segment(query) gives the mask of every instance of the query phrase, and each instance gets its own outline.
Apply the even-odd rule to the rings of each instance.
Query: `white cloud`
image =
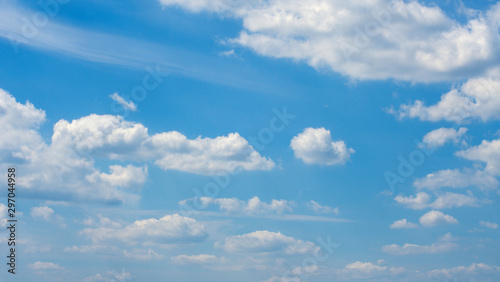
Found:
[[[417,179],[413,183],[416,188],[420,190],[422,189],[435,190],[445,187],[456,188],[477,187],[483,190],[490,190],[498,187],[498,180],[490,174],[480,170],[464,169],[466,170],[450,169],[439,171],[429,174],[423,178]]]
[[[164,244],[198,242],[204,240],[207,236],[203,225],[192,219],[175,214],[173,215],[167,215],[160,219],[150,218],[150,219],[135,221],[134,223],[124,226],[104,226],[96,228],[85,228],[80,232],[95,243],[106,241],[107,242],[117,241],[129,244]]]
[[[414,196],[405,197],[401,195],[395,196],[394,200],[400,204],[407,206],[408,208],[415,209],[422,209],[428,206],[428,205],[430,201],[430,195],[424,192],[419,192],[421,193],[418,193]]]
[[[31,216],[35,218],[40,218],[46,221],[49,221],[54,214],[54,210],[49,207],[45,206],[41,206],[43,207],[33,207],[31,210]]]
[[[338,207],[333,208],[328,206],[323,206],[316,202],[312,200],[307,203],[307,206],[315,212],[318,213],[333,213],[337,215],[339,212],[339,211]]]
[[[500,96],[496,94],[500,91],[500,79],[495,77],[500,77],[497,73],[493,77],[475,78],[469,80],[458,89],[453,89],[449,92],[441,96],[441,100],[437,104],[430,106],[425,106],[423,101],[417,100],[412,104],[406,105],[402,105],[397,113],[399,118],[409,117],[410,118],[418,118],[424,121],[430,121],[434,122],[442,120],[461,123],[473,120],[480,120],[485,122],[491,120],[500,120]],[[500,10],[500,4],[497,4],[495,9]]]
[[[448,142],[452,142],[456,144],[461,141],[468,130],[467,128],[462,127],[457,130],[453,128],[444,128],[444,127],[432,131],[428,133],[423,137],[422,144],[428,147],[433,148],[441,147]]]
[[[8,210],[7,206],[1,203],[0,204],[0,227],[5,227],[7,225],[8,215]]]
[[[496,229],[500,226],[496,223],[487,221],[483,221],[481,220],[479,224],[484,227],[492,229]]]
[[[108,271],[104,274],[96,274],[92,276],[88,277],[83,280],[85,282],[120,282],[131,281],[135,280],[135,277],[133,276],[128,272],[123,269],[122,270],[121,272],[113,271]]]
[[[257,231],[247,234],[227,237],[223,243],[217,242],[216,247],[222,247],[225,251],[230,252],[257,253],[281,253],[289,255],[298,254],[312,254],[317,248],[314,243],[308,242],[285,236],[279,232],[278,233],[267,231]]]
[[[457,224],[458,220],[451,216],[435,210],[432,210],[423,215],[419,220],[420,224],[427,227],[446,224]]]
[[[139,260],[159,260],[163,259],[163,256],[150,249],[134,249],[130,250],[124,250],[123,253],[125,257],[134,259]]]
[[[30,265],[30,268],[36,271],[50,271],[63,270],[64,268],[59,265],[55,263],[47,262],[42,262],[38,261]]]
[[[441,209],[467,206],[472,207],[477,207],[484,203],[490,203],[490,200],[478,200],[469,190],[467,195],[458,193],[447,192],[443,193],[436,193],[437,197],[432,202],[430,195],[424,192],[420,192],[413,196],[406,197],[399,195],[393,199],[400,204],[404,205],[408,208],[413,209],[422,209],[426,208]]]
[[[438,6],[427,6],[416,1],[407,2],[401,1],[380,0],[367,2],[310,0],[276,1],[212,1],[158,0],[165,6],[172,5],[179,6],[191,12],[209,11],[243,20],[243,28],[237,37],[228,42],[252,49],[259,55],[277,58],[288,58],[303,61],[317,69],[328,69],[356,79],[381,79],[394,78],[398,80],[419,81],[431,81],[454,80],[485,72],[497,59],[498,49],[499,5],[493,5],[491,9],[472,18],[463,24],[450,18]]]
[[[406,255],[423,254],[427,254],[442,253],[451,251],[457,249],[458,245],[456,243],[447,242],[443,243],[436,243],[428,245],[405,244],[402,246],[394,244],[383,246],[382,251],[388,253],[395,255]]]
[[[118,165],[113,165],[109,166],[110,174],[95,171],[95,173],[87,176],[87,180],[91,183],[101,182],[109,185],[115,187],[120,187],[124,188],[133,187],[141,187],[146,181],[148,174],[148,166],[140,167],[136,167],[130,164],[125,167]]]
[[[176,264],[184,265],[187,264],[209,264],[218,263],[222,261],[223,259],[213,255],[203,254],[199,254],[201,255],[180,255],[173,257],[171,257],[171,260]]]
[[[454,239],[449,232],[443,236],[439,238],[437,242],[430,245],[405,244],[402,246],[394,244],[390,245],[383,246],[382,251],[388,253],[395,255],[405,255],[424,254],[428,254],[443,253],[452,251],[457,249],[460,245],[450,242]]]
[[[486,163],[485,172],[489,173],[496,176],[500,176],[500,139],[491,141],[483,140],[481,144],[456,153],[459,156],[472,161],[480,161]]]
[[[399,267],[389,267],[385,265],[383,260],[379,260],[376,264],[369,262],[365,262],[357,261],[353,263],[346,265],[344,268],[336,270],[335,271],[338,276],[338,280],[355,280],[362,279],[360,280],[386,277],[391,277],[390,280],[395,280],[395,276],[396,276],[407,271],[403,268]]]
[[[469,281],[482,281],[477,279],[481,279],[479,275],[484,274],[489,274],[498,275],[500,272],[500,267],[496,266],[492,266],[482,263],[473,263],[469,266],[459,266],[451,268],[445,269],[437,269],[427,272],[427,276],[428,275],[433,278],[442,278],[444,277],[448,279],[452,279],[455,277],[461,277],[461,279],[472,279]]]
[[[110,98],[117,102],[120,105],[127,110],[132,111],[136,111],[137,109],[137,108],[136,104],[131,101],[127,101],[117,93],[113,93],[115,94],[110,95]]]
[[[392,223],[390,226],[391,229],[399,229],[414,228],[418,227],[418,225],[414,223],[407,221],[407,219],[400,219],[402,220],[398,220]]]
[[[302,159],[305,163],[310,164],[330,165],[343,164],[349,159],[351,154],[355,152],[352,148],[347,148],[343,140],[335,141],[332,140],[331,132],[323,128],[306,128],[303,132],[293,138],[290,145],[294,152],[296,158]]]
[[[269,204],[262,201],[256,196],[255,196],[246,202],[235,198],[215,198],[207,197],[193,198],[180,201],[179,204],[187,206],[190,201],[200,202],[203,207],[210,205],[218,205],[219,209],[229,214],[244,214],[248,215],[261,214],[282,214],[285,212],[292,212],[293,201],[281,200],[273,199]]]

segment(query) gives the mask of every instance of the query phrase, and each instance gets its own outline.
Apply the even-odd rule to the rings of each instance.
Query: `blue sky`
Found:
[[[499,213],[500,141],[498,125],[500,118],[500,4],[493,1],[370,1],[350,3],[341,1],[243,1],[231,0],[47,1],[0,1],[0,127],[5,134],[0,140],[0,162],[3,171],[12,166],[17,170],[17,274],[9,274],[4,263],[0,277],[8,281],[468,281],[496,281],[500,275],[499,246]],[[7,192],[0,194],[1,227],[7,226]],[[7,254],[7,229],[0,232],[1,252]]]

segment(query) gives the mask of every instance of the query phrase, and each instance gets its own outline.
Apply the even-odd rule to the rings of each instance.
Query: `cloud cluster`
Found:
[[[139,198],[133,191],[139,190],[147,180],[148,166],[143,162],[151,162],[165,170],[176,170],[199,174],[215,174],[223,171],[232,172],[237,169],[250,170],[269,170],[276,166],[273,161],[260,155],[248,142],[237,133],[213,138],[203,138],[189,139],[181,133],[174,131],[160,133],[150,136],[146,127],[141,124],[127,121],[118,116],[92,114],[70,122],[62,120],[55,123],[50,144],[46,144],[38,131],[39,126],[45,121],[45,112],[36,108],[28,102],[24,104],[18,103],[12,95],[0,89],[0,129],[7,133],[9,138],[0,139],[0,163],[17,164],[25,173],[21,184],[27,193],[37,197],[61,200],[98,202],[112,204],[135,201]],[[139,166],[130,163],[125,165],[111,164],[105,172],[97,168],[95,162],[99,159],[127,162],[140,162]]]
[[[247,215],[262,214],[281,214],[287,212],[292,212],[293,201],[279,200],[273,199],[270,203],[262,202],[256,195],[246,202],[236,198],[221,198],[203,197],[184,200],[179,202],[180,205],[188,205],[190,201],[199,201],[204,208],[210,205],[217,205],[221,211],[223,211],[229,214],[243,214]]]
[[[85,228],[80,233],[91,239],[94,243],[107,242],[121,242],[132,245],[141,244],[145,245],[182,243],[199,242],[205,240],[208,235],[205,231],[204,225],[193,219],[174,214],[175,215],[167,215],[159,219],[152,218],[143,220],[135,221],[134,223],[124,226],[117,224],[108,225],[95,228]]]
[[[497,60],[499,49],[500,4],[494,5],[484,13],[478,13],[466,22],[461,23],[448,17],[446,13],[436,6],[430,6],[414,1],[407,2],[401,1],[380,0],[360,3],[349,1],[294,0],[260,1],[235,1],[219,0],[211,1],[159,0],[164,6],[175,5],[192,12],[207,11],[241,19],[243,23],[243,28],[237,37],[228,41],[248,48],[263,56],[275,58],[288,58],[303,61],[317,69],[328,69],[356,79],[384,79],[391,78],[410,81],[438,81],[459,79],[486,72]]]

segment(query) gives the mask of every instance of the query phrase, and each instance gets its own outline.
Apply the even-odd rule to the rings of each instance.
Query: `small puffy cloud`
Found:
[[[95,243],[106,241],[118,241],[130,244],[164,244],[198,242],[205,239],[207,235],[202,224],[193,219],[174,214],[175,215],[167,215],[162,218],[158,219],[153,218],[144,220],[140,220],[125,226],[104,226],[96,228],[85,228],[80,232]]]
[[[496,176],[500,176],[500,138],[492,141],[483,140],[481,144],[456,153],[459,156],[472,161],[478,161],[486,163],[485,172],[489,173]]]
[[[108,271],[104,274],[96,274],[92,276],[88,277],[83,280],[85,282],[117,282],[134,281],[135,277],[130,274],[132,273],[127,272],[123,268],[121,272],[113,271]]]
[[[312,254],[317,248],[314,243],[300,240],[286,236],[279,232],[261,231],[256,231],[248,234],[227,237],[223,243],[217,242],[216,247],[222,247],[225,251],[230,252],[255,253],[280,253],[289,255],[298,254]]]
[[[452,170],[448,169],[447,170],[443,170],[432,173],[422,178],[416,179],[413,184],[419,190],[425,189],[432,190],[436,190],[444,187],[455,188],[477,187],[483,190],[489,190],[497,188],[499,184],[497,179],[490,174],[480,170],[473,170],[469,169],[461,170],[456,169]]]
[[[41,206],[43,207],[33,207],[31,210],[31,216],[35,218],[40,218],[46,221],[49,221],[54,214],[54,210],[49,207],[45,206]]]
[[[419,220],[420,224],[423,226],[429,227],[434,226],[446,224],[457,224],[458,220],[451,216],[435,210],[432,210],[423,215]]]
[[[492,229],[496,229],[500,226],[496,223],[487,221],[483,221],[481,220],[479,224],[484,227]]]
[[[113,93],[115,94],[110,95],[110,98],[116,102],[120,105],[125,109],[131,111],[136,111],[137,109],[137,108],[136,104],[131,101],[127,101],[117,93]]]
[[[418,225],[414,223],[407,221],[407,219],[400,219],[402,220],[398,220],[392,223],[390,226],[391,229],[401,229],[414,228],[418,227]]]
[[[65,269],[58,264],[49,262],[42,262],[38,261],[34,263],[29,265],[31,269],[35,270],[36,271],[55,271],[61,270]]]
[[[421,144],[430,148],[435,148],[440,147],[444,145],[449,142],[457,144],[461,141],[468,130],[467,128],[462,127],[457,130],[453,128],[440,128],[432,131],[428,133],[424,136]]]
[[[328,206],[323,206],[316,202],[312,200],[308,202],[307,205],[310,209],[317,213],[333,213],[337,215],[339,212],[339,211],[338,207],[333,208]]]
[[[471,79],[464,84],[458,89],[454,89],[442,96],[440,101],[436,104],[431,106],[425,106],[423,101],[418,100],[412,104],[406,105],[402,105],[397,113],[399,118],[409,117],[410,118],[418,118],[424,121],[431,121],[435,122],[443,120],[459,123],[466,122],[472,120],[480,120],[484,122],[491,120],[500,120],[500,97],[498,93],[500,90],[500,79],[494,78],[477,78]]]
[[[409,196],[407,197],[400,195],[397,196],[393,199],[397,202],[411,209],[422,209],[426,208],[441,209],[467,206],[472,207],[477,207],[484,203],[489,203],[489,200],[478,200],[469,190],[467,195],[458,193],[449,192],[441,193],[437,193],[437,197],[432,202],[430,195],[424,192],[420,192],[415,195],[417,196]]]
[[[292,212],[292,207],[295,202],[284,200],[278,200],[274,199],[269,203],[263,202],[256,196],[247,201],[243,201],[236,198],[215,198],[207,197],[193,198],[180,201],[179,204],[185,206],[189,205],[190,202],[200,202],[202,207],[206,207],[210,205],[215,205],[219,206],[219,209],[229,214],[244,214],[248,215],[261,214],[281,214],[285,212]]]
[[[293,138],[290,145],[294,152],[296,158],[302,159],[305,163],[309,164],[332,165],[343,164],[349,159],[351,154],[355,152],[352,148],[347,148],[343,140],[335,141],[332,140],[331,132],[323,128],[306,128],[303,132]]]
[[[180,255],[173,257],[171,257],[171,260],[176,264],[182,265],[189,264],[211,264],[221,262],[222,258],[218,258],[217,256],[205,254],[202,254],[198,255]]]
[[[335,271],[339,277],[338,281],[339,280],[365,279],[369,279],[385,277],[391,277],[393,281],[396,276],[405,272],[406,270],[400,267],[389,267],[385,265],[383,260],[379,260],[376,264],[369,262],[364,262],[358,261],[351,263],[347,265],[343,268]]]

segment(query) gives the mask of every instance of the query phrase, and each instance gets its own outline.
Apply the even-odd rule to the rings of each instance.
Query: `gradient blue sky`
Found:
[[[124,1],[0,1],[0,161],[3,172],[13,166],[17,169],[18,265],[14,277],[2,263],[1,280],[10,281],[498,281],[500,275],[499,219],[500,135],[500,4],[493,1],[304,1],[170,0]],[[7,192],[0,194],[1,226],[5,226]],[[1,252],[7,254],[7,230],[0,231]]]

